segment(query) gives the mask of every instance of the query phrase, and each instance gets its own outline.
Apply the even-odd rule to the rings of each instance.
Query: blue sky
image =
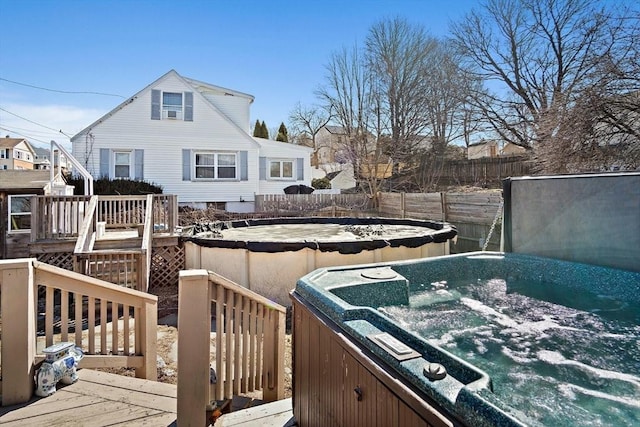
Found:
[[[423,25],[435,36],[445,36],[449,20],[458,18],[475,4],[476,0],[321,0],[234,0],[191,1],[141,0],[122,1],[38,0],[0,0],[2,27],[0,41],[0,134],[25,137],[38,146],[47,146],[51,138],[67,146],[70,137],[171,69],[185,76],[254,95],[255,100],[251,110],[251,123],[263,119],[271,130],[287,119],[296,103],[311,104],[315,102],[314,92],[323,82],[328,57],[342,47],[363,42],[371,25],[383,19],[398,16]],[[66,92],[96,92],[118,95],[122,97],[93,94],[66,94],[20,85],[13,82]]]

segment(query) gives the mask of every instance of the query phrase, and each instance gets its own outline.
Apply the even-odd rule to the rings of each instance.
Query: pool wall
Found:
[[[411,287],[435,281],[503,277],[507,280],[525,280],[559,283],[571,289],[570,296],[589,291],[601,297],[609,296],[640,306],[640,273],[519,254],[479,252],[419,260],[319,269],[301,278],[291,295],[294,310],[293,333],[293,399],[294,415],[301,425],[320,425],[317,417],[324,417],[336,425],[368,425],[367,411],[378,411],[375,401],[382,402],[384,413],[375,416],[391,416],[386,413],[389,405],[397,405],[394,419],[385,418],[385,425],[418,425],[425,422],[435,425],[497,426],[522,426],[522,422],[510,415],[493,396],[493,385],[489,375],[439,347],[431,344],[392,321],[375,309],[380,305],[408,303]],[[381,334],[388,334],[410,350],[406,352],[392,351],[371,339]],[[441,364],[446,370],[448,375],[442,380],[426,379],[423,370],[431,363]],[[575,302],[563,301],[567,305],[582,303],[577,297]],[[402,422],[400,416],[406,416],[412,422]],[[403,359],[399,358],[400,353],[408,355]]]
[[[361,218],[357,219],[341,218],[282,218],[267,220],[255,220],[246,223],[260,225],[266,222],[282,223],[291,222],[318,221],[365,224],[369,221],[373,221],[377,224],[418,224],[424,227],[432,227],[437,231],[432,235],[403,239],[367,239],[356,242],[342,242],[318,243],[311,241],[286,243],[275,241],[271,242],[231,241],[215,239],[195,239],[185,242],[185,265],[187,269],[207,269],[215,272],[282,305],[290,305],[289,293],[299,278],[316,269],[334,266],[356,265],[379,262],[390,262],[409,259],[425,258],[449,254],[449,241],[456,236],[455,228],[446,223],[426,221],[377,218],[373,219]]]
[[[640,271],[640,172],[510,178],[504,181],[504,251],[522,253],[636,271]]]

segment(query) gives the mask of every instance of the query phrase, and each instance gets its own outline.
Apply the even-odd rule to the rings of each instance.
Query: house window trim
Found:
[[[115,149],[111,151],[112,160],[111,165],[110,176],[112,176],[114,180],[119,179],[123,179],[134,180],[134,172],[135,170],[133,150],[119,149]],[[116,158],[117,154],[121,154],[122,153],[126,153],[129,157],[129,173],[127,177],[120,177],[116,176],[116,166],[119,166],[116,162]]]
[[[192,165],[191,169],[192,181],[205,182],[210,182],[214,181],[223,182],[233,182],[240,181],[240,153],[235,151],[225,151],[203,150],[193,150],[191,155]],[[232,178],[219,178],[218,175],[219,164],[218,157],[221,155],[233,155],[235,160],[234,165],[235,176]],[[203,154],[214,154],[214,164],[211,166],[198,166],[196,160],[198,155],[202,155]],[[212,167],[214,170],[214,178],[197,178],[197,169],[200,167]],[[222,166],[226,168],[231,166]]]
[[[161,91],[161,116],[162,120],[177,120],[184,121],[185,97],[184,92]],[[180,95],[181,103],[178,111],[178,105],[173,105],[165,104],[164,99],[165,94],[171,94]],[[168,111],[174,111],[175,108],[176,113],[176,117],[168,117]]]
[[[296,159],[286,158],[269,158],[268,161],[268,175],[267,179],[271,181],[296,181],[296,172],[295,174],[296,166]],[[283,166],[284,163],[291,163],[291,177],[283,177],[282,174],[284,169]],[[280,176],[275,177],[271,175],[272,170],[271,169],[272,163],[279,163],[280,167],[279,166]]]
[[[25,234],[31,232],[31,228],[25,229],[13,229],[13,223],[12,218],[15,216],[31,216],[32,215],[31,211],[27,212],[12,213],[11,209],[12,207],[12,202],[13,198],[18,197],[26,197],[30,198],[36,195],[34,194],[16,194],[12,195],[8,195],[8,199],[7,207],[8,211],[8,224],[7,230],[8,234]]]

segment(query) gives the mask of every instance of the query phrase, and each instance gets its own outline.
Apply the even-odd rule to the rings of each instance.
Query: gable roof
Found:
[[[327,131],[333,134],[339,134],[343,135],[346,134],[345,128],[341,126],[327,125],[324,127],[328,130]]]
[[[257,143],[261,146],[276,148],[286,148],[303,151],[310,153],[314,151],[311,147],[284,142],[272,140],[256,137],[252,137],[256,143]]]
[[[71,138],[71,142],[91,129],[97,125],[104,121],[129,104],[133,102],[142,94],[156,86],[161,81],[171,75],[179,79],[186,85],[194,89],[194,96],[198,96],[201,100],[237,129],[253,143],[257,143],[251,136],[241,129],[236,123],[231,120],[217,107],[201,94],[197,86],[201,86],[223,93],[231,93],[231,94],[245,97],[249,99],[253,102],[254,97],[251,95],[202,82],[193,79],[185,78],[172,69],[143,88],[134,95],[123,102],[106,114],[83,129]]]
[[[20,143],[24,142],[31,151],[35,153],[34,149],[28,141],[27,139],[23,138],[17,138],[3,137],[5,138],[0,138],[0,148],[13,148],[20,144]]]
[[[43,189],[50,183],[51,171],[47,170],[0,170],[0,189],[5,190],[26,190]]]

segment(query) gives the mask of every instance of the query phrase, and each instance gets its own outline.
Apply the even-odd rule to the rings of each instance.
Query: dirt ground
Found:
[[[178,331],[175,325],[175,316],[169,315],[159,320],[157,334],[158,338],[157,345],[158,367],[158,381],[171,384],[177,384],[178,378],[177,344],[178,342]],[[285,335],[285,398],[291,397],[292,393],[292,335],[289,333]],[[128,376],[134,376],[134,369],[102,369],[101,370]],[[251,393],[247,395],[254,398],[261,398],[261,393]],[[211,333],[211,338],[212,348],[215,348],[215,333]]]

